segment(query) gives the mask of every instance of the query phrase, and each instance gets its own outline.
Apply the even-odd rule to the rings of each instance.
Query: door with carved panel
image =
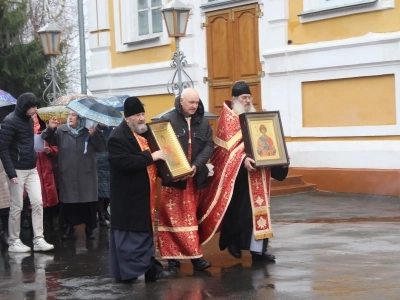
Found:
[[[258,4],[252,4],[206,13],[206,22],[202,25],[206,26],[207,57],[208,77],[203,79],[208,82],[209,90],[209,106],[212,113],[219,115],[221,111],[224,101],[230,99],[232,87],[235,82],[242,80],[247,82],[251,90],[254,101],[253,103],[258,110],[261,110],[261,89],[260,78],[262,74],[259,52],[258,17],[261,15]]]

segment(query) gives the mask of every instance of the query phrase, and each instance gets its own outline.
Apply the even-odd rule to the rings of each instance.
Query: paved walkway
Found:
[[[231,299],[267,299],[271,300],[312,299],[352,299],[372,300],[400,299],[400,199],[396,197],[315,192],[304,194],[276,197],[270,201],[275,238],[271,239],[269,251],[277,256],[276,264],[252,264],[250,254],[246,251],[241,259],[232,258],[226,251],[222,252],[218,249],[218,236],[214,237],[204,248],[205,257],[214,265],[206,272],[193,273],[190,262],[184,260],[178,277],[146,285],[143,278],[133,285],[116,284],[108,275],[108,229],[102,228],[96,231],[96,241],[85,241],[83,228],[78,229],[78,240],[63,242],[58,241],[58,233],[46,234],[56,247],[52,254],[10,254],[6,251],[1,251],[0,264],[0,299],[169,299],[174,300]],[[31,233],[23,231],[22,239],[28,243]]]

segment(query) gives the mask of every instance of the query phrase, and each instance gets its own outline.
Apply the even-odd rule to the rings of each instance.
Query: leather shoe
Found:
[[[255,252],[251,252],[252,256],[252,260],[253,262],[257,262],[264,261],[264,262],[269,261],[275,261],[275,256],[272,254],[268,254],[270,253],[265,252],[261,254]]]
[[[136,277],[134,278],[123,280],[119,278],[116,279],[117,284],[118,283],[131,284],[137,281],[138,278]]]
[[[161,270],[153,276],[152,272],[150,273],[145,273],[145,281],[148,282],[155,282],[158,280],[168,278],[172,276],[174,274],[170,272],[165,270]]]
[[[237,258],[241,258],[241,251],[236,245],[232,244],[228,246],[228,251],[233,257]]]
[[[169,259],[167,260],[168,264],[167,270],[170,271],[175,271],[175,272],[179,269],[180,269],[181,264],[179,263],[181,262],[175,259]]]
[[[201,258],[193,259],[191,259],[192,264],[195,271],[202,271],[212,266],[211,265],[209,262],[207,262],[202,256]]]

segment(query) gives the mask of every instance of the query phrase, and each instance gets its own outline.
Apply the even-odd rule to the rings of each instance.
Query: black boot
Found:
[[[251,250],[252,260],[254,262],[265,262],[269,261],[271,262],[275,261],[275,256],[266,252],[262,253],[256,252],[252,252]]]
[[[228,246],[228,251],[233,257],[237,258],[241,258],[241,252],[240,248],[236,245],[237,244],[233,242],[233,243]]]
[[[169,271],[173,271],[177,272],[181,265],[179,261],[175,259],[169,259],[167,260],[168,264],[167,270]]]
[[[211,265],[209,262],[208,262],[202,257],[195,259],[191,259],[192,264],[195,271],[202,271],[212,266]]]
[[[93,232],[93,230],[87,227],[85,227],[85,231],[86,237],[87,240],[91,240],[95,239]]]
[[[166,270],[164,270],[162,264],[158,261],[154,259],[152,267],[145,273],[145,281],[148,282],[154,282],[158,280],[170,277],[174,274]]]
[[[267,251],[268,243],[269,239],[264,239],[263,242],[263,246],[262,251],[261,253],[255,252],[250,251],[252,256],[252,260],[253,262],[264,261],[264,262],[269,261],[275,261],[275,257],[273,254],[269,254]]]
[[[62,235],[62,239],[64,240],[72,238],[75,231],[75,228],[69,224],[67,224],[66,227],[64,234]]]

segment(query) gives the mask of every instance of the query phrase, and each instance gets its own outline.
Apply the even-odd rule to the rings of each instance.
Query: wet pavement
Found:
[[[219,251],[217,235],[203,248],[205,258],[213,264],[207,272],[193,272],[190,261],[182,261],[181,271],[176,277],[155,283],[145,283],[143,276],[134,284],[116,283],[108,274],[108,230],[104,228],[96,229],[96,240],[86,241],[83,227],[77,228],[77,240],[62,242],[58,240],[58,232],[46,233],[46,239],[56,245],[53,253],[41,253],[15,254],[2,250],[0,260],[0,299],[169,299],[174,300],[231,299],[268,299],[272,300],[311,299],[381,299],[400,299],[400,199],[396,197],[369,195],[312,192],[305,194],[275,197],[271,201],[271,212],[275,237],[270,240],[269,251],[277,256],[276,263],[253,263],[247,250],[241,259],[235,259],[225,251]],[[22,234],[22,240],[29,245],[31,232],[25,229]]]

